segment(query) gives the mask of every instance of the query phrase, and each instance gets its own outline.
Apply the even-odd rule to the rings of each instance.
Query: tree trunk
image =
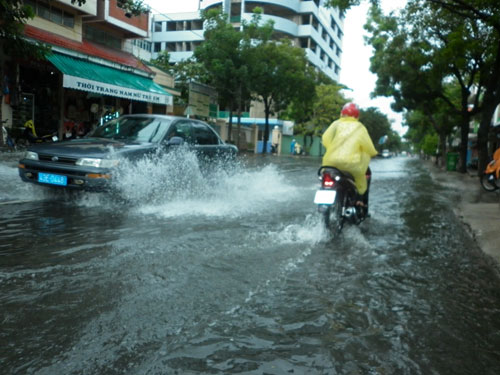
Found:
[[[232,105],[229,111],[229,118],[228,135],[228,142],[231,143],[232,133]]]
[[[238,105],[237,114],[238,118],[237,123],[237,137],[236,144],[239,150],[240,146],[240,141],[241,121],[241,111],[242,113],[241,106],[241,86],[240,84],[238,99]]]
[[[437,164],[439,167],[443,167],[445,164],[447,150],[446,141],[446,133],[443,132],[439,133],[439,134],[441,157],[438,161],[437,159]]]
[[[462,173],[467,173],[467,156],[468,144],[469,124],[470,118],[468,113],[462,113],[461,130],[461,141],[459,151],[460,149],[460,160],[458,172]]]

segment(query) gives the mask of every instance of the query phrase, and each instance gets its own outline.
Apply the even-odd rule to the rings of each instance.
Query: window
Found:
[[[74,16],[65,12],[63,14],[63,25],[67,27],[74,28],[75,20]]]
[[[71,28],[73,28],[75,23],[75,18],[74,14],[66,12],[59,8],[53,6],[49,3],[44,2],[40,1],[30,0],[25,0],[24,3],[32,8],[35,14],[39,17],[50,21],[57,24]]]
[[[167,22],[167,31],[176,31],[176,23],[174,21],[171,21]]]
[[[331,25],[330,25],[333,32],[335,32],[335,31],[337,27],[337,25],[334,19],[332,17],[331,19]]]
[[[52,7],[50,14],[50,21],[51,21],[58,24],[62,24],[63,22],[63,12],[61,9],[53,8]]]
[[[45,19],[50,20],[50,7],[47,5],[40,3],[38,3],[36,8],[37,14],[40,17]]]
[[[176,52],[176,43],[174,42],[167,42],[166,45],[166,50],[169,52]]]
[[[154,31],[157,32],[161,32],[162,30],[162,22],[154,22]]]
[[[194,135],[195,139],[195,143],[201,145],[215,145],[219,143],[219,139],[212,129],[211,129],[206,125],[202,123],[197,122],[193,122]]]
[[[161,42],[155,42],[154,45],[154,51],[152,52],[160,52],[161,50]]]
[[[179,137],[183,139],[184,141],[188,143],[192,143],[192,129],[191,122],[186,120],[182,120],[173,124],[169,129],[166,137],[167,141],[171,139],[173,137]]]
[[[96,43],[110,47],[116,49],[121,49],[121,39],[115,36],[108,32],[92,26],[88,25],[84,25],[83,32],[83,36],[87,39]]]

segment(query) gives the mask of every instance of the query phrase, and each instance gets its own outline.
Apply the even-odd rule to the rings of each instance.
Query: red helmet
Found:
[[[341,116],[346,116],[358,118],[360,113],[358,106],[354,103],[350,102],[346,104],[345,104],[342,109],[341,112]]]

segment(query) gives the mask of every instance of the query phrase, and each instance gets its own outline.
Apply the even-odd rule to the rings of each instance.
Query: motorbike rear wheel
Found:
[[[489,192],[492,192],[500,188],[500,180],[496,179],[495,175],[491,173],[483,173],[480,178],[480,182],[483,189]]]
[[[338,236],[341,232],[343,227],[344,221],[343,213],[343,209],[345,198],[339,195],[335,201],[333,205],[330,206],[328,210],[324,212],[324,222],[326,227],[331,233],[334,237]]]

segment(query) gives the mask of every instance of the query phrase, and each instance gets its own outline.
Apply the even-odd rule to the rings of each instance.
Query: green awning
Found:
[[[172,105],[172,95],[165,90],[151,79],[141,76],[84,60],[56,53],[47,56],[47,59],[59,70],[63,73],[63,87],[95,93],[100,94],[159,104]]]

